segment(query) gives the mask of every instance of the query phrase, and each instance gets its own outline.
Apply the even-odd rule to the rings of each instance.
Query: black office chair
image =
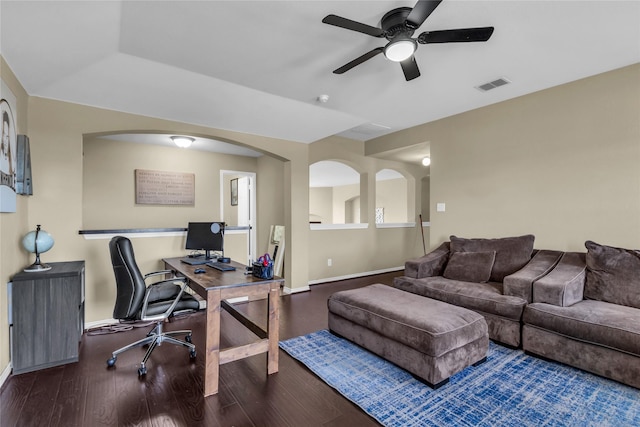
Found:
[[[111,358],[107,360],[108,367],[114,367],[118,354],[131,349],[149,344],[149,346],[138,370],[138,376],[146,375],[146,363],[155,347],[165,342],[171,343],[189,348],[189,354],[192,359],[196,357],[196,348],[191,342],[191,330],[186,330],[163,332],[163,323],[177,312],[197,310],[199,306],[198,302],[193,296],[184,292],[187,286],[187,279],[183,277],[174,277],[147,285],[145,280],[153,276],[172,274],[169,270],[154,272],[142,276],[136,263],[132,245],[128,237],[116,236],[111,239],[109,246],[117,287],[117,295],[113,315],[114,319],[133,321],[138,320],[155,322],[155,325],[146,337],[113,352]],[[185,342],[172,337],[185,335]]]

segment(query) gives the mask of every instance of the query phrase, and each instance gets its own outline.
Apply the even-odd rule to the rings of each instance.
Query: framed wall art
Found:
[[[2,89],[0,103],[1,133],[0,150],[0,212],[16,212],[16,190],[17,168],[17,144],[16,119],[14,115],[15,107],[15,98],[12,93],[2,81]]]

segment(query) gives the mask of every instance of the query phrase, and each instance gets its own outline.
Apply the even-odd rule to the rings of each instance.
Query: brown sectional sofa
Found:
[[[526,307],[523,314],[523,350],[561,362],[635,387],[640,389],[640,251],[605,246],[586,241],[587,253],[567,252],[552,272],[534,284],[533,302]]]
[[[423,257],[405,262],[405,276],[394,278],[394,287],[476,311],[486,318],[490,339],[515,347],[522,347],[525,351],[570,365],[640,388],[640,251],[611,247],[586,241],[587,253],[541,250],[533,251],[533,235],[502,239],[461,239],[451,235],[451,239]],[[488,277],[486,271],[491,259],[485,252],[496,254]],[[530,246],[531,250],[527,263],[519,267]],[[480,253],[484,255],[461,255],[457,252]]]
[[[562,252],[545,250],[537,251],[533,249],[534,235],[497,239],[463,239],[451,235],[451,242],[446,242],[425,256],[405,262],[405,276],[395,278],[393,286],[403,290],[473,310],[484,316],[487,322],[491,339],[513,347],[520,347],[522,316],[525,307],[531,300],[533,282],[550,272],[562,256]],[[474,258],[475,254],[488,254],[495,253],[494,261],[484,255]],[[473,270],[483,270],[482,274],[475,274]],[[464,258],[461,262],[455,263],[460,257]]]

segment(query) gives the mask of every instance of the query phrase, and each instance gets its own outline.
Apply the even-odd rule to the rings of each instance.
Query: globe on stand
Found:
[[[37,224],[37,229],[26,234],[23,239],[22,242],[23,247],[29,252],[36,254],[36,260],[32,265],[24,269],[25,272],[38,272],[50,270],[51,266],[41,263],[40,258],[40,254],[50,250],[54,244],[54,240],[50,234],[40,228],[41,226]]]

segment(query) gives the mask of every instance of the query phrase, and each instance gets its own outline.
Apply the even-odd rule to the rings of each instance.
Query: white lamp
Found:
[[[411,57],[417,48],[417,44],[414,40],[409,38],[405,39],[395,40],[389,43],[384,49],[384,53],[387,59],[396,62],[401,62]]]
[[[170,136],[171,140],[179,147],[183,148],[187,148],[191,146],[191,145],[195,140],[195,138],[182,136]]]
[[[422,165],[425,166],[425,167],[430,165],[431,161],[429,157],[424,157],[422,160]]]

